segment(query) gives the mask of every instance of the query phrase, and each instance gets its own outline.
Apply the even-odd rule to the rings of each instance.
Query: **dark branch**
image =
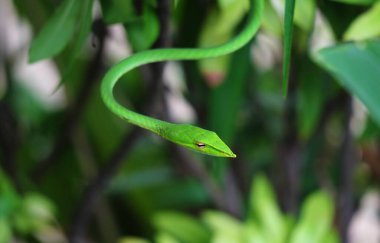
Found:
[[[79,92],[74,102],[68,109],[58,135],[52,149],[51,153],[42,161],[36,167],[32,172],[32,176],[33,180],[39,182],[50,169],[58,162],[61,155],[64,151],[69,141],[69,136],[78,122],[84,110],[88,100],[102,69],[102,65],[104,45],[107,34],[107,30],[102,20],[96,20],[93,25],[93,30],[95,35],[98,39],[98,48],[87,69],[84,81],[81,85]]]
[[[81,198],[78,206],[74,213],[72,224],[68,234],[70,242],[75,243],[79,243],[84,242],[83,237],[86,231],[91,214],[97,202],[110,181],[120,166],[122,161],[128,155],[134,144],[142,134],[142,130],[139,128],[134,128],[132,132],[124,138],[120,146],[116,150],[104,167],[85,190]],[[162,95],[163,80],[162,77],[164,67],[164,63],[158,63],[156,64],[152,64],[142,68],[144,78],[148,80],[148,97],[152,97],[151,100],[147,101],[147,113],[152,113],[155,107],[153,105],[158,103],[155,99],[161,99]],[[169,27],[170,19],[170,0],[162,0],[157,3],[157,12],[160,22],[161,31],[159,36],[152,48],[161,48],[169,45],[170,35]]]
[[[342,153],[341,163],[339,167],[341,172],[342,172],[340,181],[340,185],[338,197],[338,215],[339,229],[342,239],[342,243],[348,243],[348,237],[347,232],[349,223],[353,213],[354,201],[354,196],[353,185],[354,169],[357,163],[358,159],[358,155],[355,148],[354,144],[354,140],[350,130],[350,122],[352,114],[352,98],[346,94],[345,113],[344,119],[343,138],[343,142],[341,148],[341,155]]]
[[[83,239],[83,235],[84,235],[92,212],[95,207],[98,200],[111,179],[114,175],[119,167],[121,163],[126,157],[133,147],[133,146],[142,134],[142,129],[135,127],[122,141],[119,146],[109,160],[109,162],[100,170],[98,174],[93,180],[90,184],[85,190],[80,200],[80,202],[74,213],[73,221],[70,228],[68,236],[69,242],[74,243],[80,243],[85,242]]]

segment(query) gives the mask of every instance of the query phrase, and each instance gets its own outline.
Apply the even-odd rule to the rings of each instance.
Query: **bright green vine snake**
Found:
[[[171,123],[140,114],[127,109],[116,101],[113,95],[113,89],[119,78],[132,69],[146,64],[163,61],[174,60],[195,60],[216,57],[230,53],[235,51],[248,43],[257,31],[260,25],[264,7],[263,0],[250,0],[251,8],[246,27],[234,38],[228,42],[218,46],[206,48],[180,48],[156,49],[139,52],[130,56],[113,66],[106,74],[102,81],[101,88],[101,93],[103,100],[108,108],[115,114],[133,124],[153,132],[164,138],[187,148],[209,155],[223,157],[236,157],[229,147],[220,139],[216,133],[211,131],[187,124],[179,124]]]

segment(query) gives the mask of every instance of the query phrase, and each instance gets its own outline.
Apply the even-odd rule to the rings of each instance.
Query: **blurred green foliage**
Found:
[[[185,214],[173,211],[165,211],[155,214],[153,221],[157,231],[154,242],[160,243],[173,242],[191,243],[214,242],[220,243],[225,242],[231,242],[242,243],[246,242],[257,243],[267,243],[271,242],[280,243],[301,243],[305,242],[322,243],[336,243],[340,242],[337,232],[331,228],[333,224],[334,212],[334,208],[332,199],[325,191],[320,191],[314,192],[308,196],[302,206],[298,221],[292,215],[285,215],[281,213],[275,197],[273,189],[265,176],[261,175],[256,175],[251,188],[247,217],[243,223],[238,220],[225,213],[217,211],[207,211],[201,213],[200,219],[194,218]],[[125,237],[120,242],[126,243],[133,242],[134,237]]]

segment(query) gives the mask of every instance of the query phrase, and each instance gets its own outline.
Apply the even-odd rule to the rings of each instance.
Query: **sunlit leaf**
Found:
[[[380,90],[380,84],[379,80],[380,74],[380,41],[372,41],[361,44],[355,44],[355,43],[339,45],[334,47],[324,49],[316,54],[316,59],[320,64],[334,75],[343,87],[351,93],[359,98],[368,109],[376,122],[380,126],[380,98],[379,94]]]
[[[145,239],[136,237],[125,237],[121,239],[117,242],[120,243],[149,243],[149,241]]]
[[[295,5],[294,20],[295,24],[296,24],[303,30],[307,32],[309,32],[312,28],[314,24],[314,20],[316,7],[316,1],[312,0],[299,0],[301,1],[296,1]]]
[[[163,232],[158,232],[155,237],[155,242],[158,243],[182,243],[174,237],[167,233]]]
[[[199,47],[206,47],[215,46],[227,42],[232,36],[237,25],[245,15],[249,5],[249,1],[245,0],[227,1],[219,1],[219,8],[215,8],[211,11],[206,20],[201,32],[199,42]],[[210,86],[218,86],[222,80],[223,81],[229,63],[230,57],[229,55],[220,57],[208,59],[203,59],[199,61],[199,66],[203,75]]]
[[[306,242],[311,243],[324,243],[326,238],[331,230],[331,226],[333,218],[333,206],[331,198],[324,192],[320,191],[312,194],[306,200],[302,207],[300,219],[299,223],[296,225],[294,230],[290,238],[290,243],[302,243]]]
[[[344,34],[344,40],[354,40],[356,41],[363,40],[380,36],[380,2],[375,4],[366,12],[362,14],[352,22],[350,26]]]
[[[58,9],[50,19],[46,23],[42,29],[38,34],[33,40],[29,52],[29,62],[33,63],[42,59],[53,57],[63,50],[68,43],[74,32],[77,23],[77,15],[80,5],[81,1],[71,0],[66,0]]]
[[[240,243],[243,238],[243,231],[244,229],[242,224],[238,220],[227,214],[221,212],[213,211],[206,211],[202,216],[203,221],[211,228],[213,233],[213,237],[212,242],[221,243]]]
[[[161,212],[157,213],[154,217],[153,222],[159,231],[165,232],[173,236],[177,239],[182,242],[192,243],[196,243],[209,242],[210,234],[206,228],[197,220],[191,217],[179,212],[170,211]]]
[[[286,229],[282,215],[276,201],[275,195],[271,186],[268,180],[262,175],[257,175],[254,180],[251,187],[250,198],[250,218],[257,219],[258,222],[268,242],[277,243],[282,242],[286,234]]]
[[[11,242],[12,232],[10,227],[9,222],[7,222],[5,218],[0,218],[0,242]]]

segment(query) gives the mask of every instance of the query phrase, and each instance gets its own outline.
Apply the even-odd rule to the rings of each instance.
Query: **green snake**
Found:
[[[139,52],[124,59],[112,67],[105,75],[101,84],[101,94],[104,102],[111,111],[128,122],[151,131],[168,140],[185,147],[202,153],[214,156],[235,158],[236,156],[231,150],[218,136],[215,132],[207,130],[188,124],[179,124],[171,123],[157,119],[137,113],[126,108],[117,102],[113,95],[113,89],[119,78],[132,69],[143,65],[162,61],[183,60],[195,60],[208,58],[212,58],[228,54],[237,50],[249,42],[253,37],[259,28],[264,8],[263,0],[250,0],[250,13],[245,28],[235,37],[228,42],[224,44],[213,47],[203,48],[177,48],[153,49]]]

